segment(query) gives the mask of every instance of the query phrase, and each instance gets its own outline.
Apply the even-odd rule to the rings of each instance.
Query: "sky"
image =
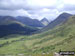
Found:
[[[71,13],[71,14],[75,14],[75,0],[0,0],[0,16],[25,16],[29,17],[33,19],[39,19],[40,20],[45,17],[49,20],[53,20],[59,15],[64,12]]]

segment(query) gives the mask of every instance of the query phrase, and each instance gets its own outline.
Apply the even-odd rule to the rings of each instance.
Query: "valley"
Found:
[[[22,34],[9,34],[6,36],[0,37],[0,55],[3,56],[1,55],[8,56],[54,56],[54,52],[59,52],[61,48],[62,51],[72,51],[74,50],[75,52],[75,17],[74,15],[66,14],[65,15],[64,14],[62,14],[59,16],[58,17],[55,21],[51,22],[45,27],[41,29],[37,30],[33,32],[32,30],[30,33],[30,35],[25,35],[25,32],[22,36]],[[24,31],[26,30],[21,29]],[[21,33],[20,29],[19,30]],[[27,31],[28,32],[31,30]],[[64,15],[63,17],[62,15]],[[11,27],[10,29],[12,29]],[[31,29],[30,27],[29,29]],[[59,19],[61,20],[58,20]]]

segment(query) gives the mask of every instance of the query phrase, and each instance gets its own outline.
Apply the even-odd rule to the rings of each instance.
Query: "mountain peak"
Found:
[[[45,21],[50,22],[46,19],[48,18],[44,18],[40,21],[43,22],[41,21]]]
[[[42,22],[46,27],[49,23],[49,21],[45,18],[44,18],[41,20],[41,24]]]
[[[63,15],[68,16],[72,16],[72,14],[64,12],[58,16],[65,16]]]

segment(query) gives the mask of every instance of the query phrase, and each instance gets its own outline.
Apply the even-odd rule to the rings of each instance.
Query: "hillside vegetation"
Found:
[[[26,56],[24,55],[29,56],[53,56],[54,51],[55,52],[59,52],[60,48],[62,51],[69,51],[74,50],[75,52],[75,16],[71,16],[69,19],[62,24],[58,26],[51,30],[49,30],[45,32],[39,34],[35,34],[30,36],[25,36],[21,35],[23,36],[19,35],[21,36],[16,35],[14,36],[15,35],[5,36],[8,37],[13,37],[11,38],[1,38],[0,41],[0,55],[4,54],[5,55],[9,55],[20,56],[18,55],[22,56],[20,55]]]
[[[1,38],[8,35],[14,34],[17,35],[15,34],[22,35],[29,35],[33,32],[37,31],[38,29],[36,27],[32,27],[24,24],[20,22],[16,19],[14,18],[16,17],[8,16],[0,16],[0,36]]]
[[[35,28],[24,25],[16,23],[11,23],[13,24],[4,25],[0,25],[0,37],[1,37],[13,34],[28,35],[31,34],[33,32],[38,30],[39,29]]]

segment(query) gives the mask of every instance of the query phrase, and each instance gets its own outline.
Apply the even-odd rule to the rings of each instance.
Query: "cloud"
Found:
[[[0,10],[0,15],[3,16],[26,16],[30,17],[31,15],[26,11],[22,9],[18,10]]]
[[[63,10],[70,11],[75,11],[75,6],[74,8],[75,4],[71,5],[73,4],[69,5],[71,4],[66,4],[63,9]]]
[[[69,12],[73,14],[74,14],[75,10],[75,0],[0,0],[0,15],[4,15],[17,16],[28,16],[32,18],[39,19],[43,19],[41,18],[45,17],[51,20],[55,19],[60,13],[65,12]]]
[[[57,6],[57,9],[60,11],[71,11],[75,10],[75,0],[61,0],[60,4]]]
[[[34,10],[45,8],[43,7],[50,8],[55,8],[55,5],[53,4],[56,4],[56,0],[55,1],[51,0],[0,0],[0,9],[9,10],[15,10],[20,9],[31,10],[35,9]]]
[[[14,10],[23,9],[25,9],[23,8],[28,9],[28,6],[26,0],[0,0],[0,9],[7,10]]]

